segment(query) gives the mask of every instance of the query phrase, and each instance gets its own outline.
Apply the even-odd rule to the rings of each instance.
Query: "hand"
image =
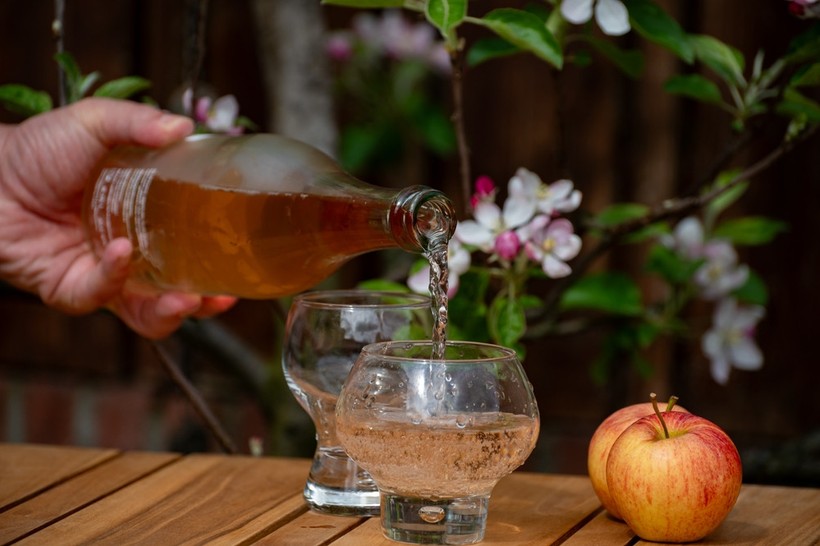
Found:
[[[33,117],[16,126],[0,126],[0,277],[20,288],[38,294],[47,305],[72,314],[87,313],[104,306],[112,310],[135,331],[148,338],[163,338],[178,328],[184,318],[210,316],[228,309],[236,300],[230,297],[206,297],[184,293],[147,294],[130,290],[126,282],[133,245],[125,238],[110,241],[99,260],[93,253],[85,238],[81,221],[82,196],[86,183],[98,161],[114,146],[125,144],[155,147],[166,145],[191,133],[193,123],[187,118],[162,112],[152,107],[131,102],[105,99],[85,99],[72,105]]]

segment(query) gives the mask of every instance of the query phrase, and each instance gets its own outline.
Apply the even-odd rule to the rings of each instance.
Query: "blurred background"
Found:
[[[379,73],[344,74],[324,45],[332,32],[350,28],[357,11],[298,0],[176,0],[75,0],[65,5],[64,44],[84,72],[99,71],[103,81],[129,75],[141,75],[153,84],[145,94],[163,107],[174,107],[192,74],[213,97],[232,94],[258,131],[279,132],[305,140],[335,155],[366,182],[395,188],[418,182],[445,190],[463,212],[466,208],[452,136],[441,124],[453,109],[448,78],[432,69],[408,91],[414,110],[380,109],[379,127],[364,135],[350,130],[381,103],[356,100],[354,84],[379,92]],[[726,386],[714,382],[699,342],[712,311],[695,306],[686,314],[694,332],[688,339],[656,342],[645,352],[650,370],[639,371],[626,362],[610,369],[603,381],[594,379],[590,368],[602,349],[602,332],[531,340],[525,366],[537,394],[543,422],[539,444],[525,467],[537,471],[585,473],[587,443],[597,425],[614,409],[648,399],[649,391],[680,396],[682,405],[727,429],[741,451],[747,481],[820,486],[820,407],[815,396],[820,377],[815,314],[820,307],[820,254],[815,246],[820,232],[820,141],[815,137],[754,178],[746,197],[729,211],[729,215],[766,215],[786,222],[789,229],[768,245],[742,248],[740,257],[766,281],[770,300],[756,337],[766,359],[761,371],[733,371]],[[663,81],[682,68],[675,56],[632,35],[617,39],[620,45],[642,48],[646,61],[643,77],[633,80],[593,54],[590,68],[568,65],[560,74],[530,55],[522,54],[470,68],[464,74],[464,119],[473,176],[489,175],[501,188],[522,165],[549,181],[570,177],[585,196],[582,208],[595,213],[616,200],[656,205],[697,185],[732,140],[729,116],[662,92]],[[218,449],[209,432],[165,372],[151,346],[105,312],[77,318],[44,307],[36,298],[2,285],[0,295],[0,441],[83,445],[133,449],[193,451]],[[243,453],[257,437],[268,454],[311,456],[313,426],[295,402],[281,376],[279,356],[289,300],[275,302],[243,301],[219,319],[189,325],[165,343]],[[720,0],[659,0],[689,33],[708,33],[738,48],[749,60],[761,49],[773,58],[785,51],[790,39],[808,26],[788,12],[785,0]],[[21,83],[57,96],[53,1],[0,3],[0,84]],[[413,257],[383,251],[354,259],[321,287],[346,287],[384,275],[399,278]],[[647,297],[663,287],[641,271],[646,249],[634,244],[599,257],[593,268],[621,270],[635,276]],[[738,165],[748,164],[777,145],[783,126],[762,134],[737,157]],[[515,2],[472,0],[471,15]],[[20,118],[2,111],[0,121],[15,124]],[[467,41],[482,37],[477,28],[464,34]],[[421,20],[405,11],[413,25]]]

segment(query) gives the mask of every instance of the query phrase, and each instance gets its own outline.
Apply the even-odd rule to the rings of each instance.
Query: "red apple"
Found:
[[[652,415],[654,411],[652,403],[647,402],[630,405],[614,412],[602,422],[596,430],[590,441],[588,452],[588,472],[595,492],[604,507],[613,518],[622,519],[610,496],[606,479],[606,466],[611,447],[625,429],[639,419],[648,415]],[[689,413],[686,409],[675,405],[672,410]]]
[[[699,540],[717,528],[733,508],[741,488],[742,474],[741,462],[737,449],[727,434],[715,424],[701,417],[681,412],[661,412],[642,418],[631,425],[620,435],[611,448],[606,470],[609,493],[623,519],[638,536],[645,540],[663,542],[687,542]]]

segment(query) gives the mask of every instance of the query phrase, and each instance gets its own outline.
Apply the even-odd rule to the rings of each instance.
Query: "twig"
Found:
[[[469,156],[469,148],[467,142],[464,120],[463,95],[463,52],[461,47],[457,47],[451,54],[452,75],[451,82],[453,101],[453,109],[452,120],[454,124],[456,134],[459,160],[459,167],[464,211],[468,210],[471,193],[471,178]]]
[[[195,411],[203,420],[220,445],[224,452],[230,454],[238,454],[238,449],[222,427],[194,386],[188,381],[171,356],[159,343],[153,341],[152,346],[164,367],[174,382],[182,391],[192,405]]]
[[[54,37],[56,45],[56,52],[59,54],[64,52],[64,16],[65,0],[55,0],[55,16],[52,22],[52,33]],[[59,103],[61,107],[67,105],[67,80],[65,72],[59,62],[58,65],[58,83]]]

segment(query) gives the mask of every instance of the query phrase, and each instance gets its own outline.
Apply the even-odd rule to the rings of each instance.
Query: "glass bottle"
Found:
[[[377,187],[356,180],[325,154],[303,143],[277,135],[257,134],[245,136],[197,135],[161,149],[126,147],[115,149],[100,164],[85,193],[83,217],[89,241],[98,255],[113,238],[128,237],[134,246],[132,278],[153,287],[261,299],[294,294],[316,285],[354,256],[379,249],[396,248],[422,253],[435,241],[452,235],[456,222],[451,202],[439,191],[420,185],[397,190]]]

